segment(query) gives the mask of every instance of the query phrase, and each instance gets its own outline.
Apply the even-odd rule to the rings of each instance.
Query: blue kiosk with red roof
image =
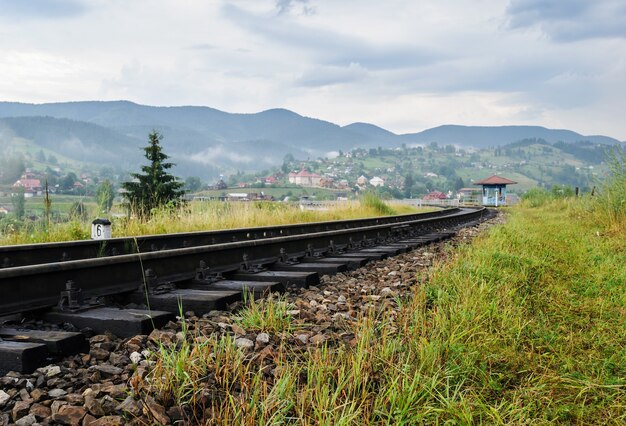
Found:
[[[482,204],[486,206],[499,206],[506,205],[506,186],[512,184],[516,184],[517,182],[495,175],[494,175],[480,181],[472,183],[475,185],[482,185]]]

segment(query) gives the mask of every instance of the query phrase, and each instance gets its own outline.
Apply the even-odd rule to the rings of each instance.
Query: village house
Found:
[[[215,185],[208,187],[211,189],[219,190],[223,190],[228,188],[228,186],[221,177],[216,183]]]
[[[356,182],[358,184],[356,185],[363,186],[367,185],[368,181],[368,180],[365,176],[361,175],[359,178],[358,177]]]
[[[93,183],[93,180],[90,174],[86,173],[82,173],[80,176],[80,178],[84,183],[89,184]]]
[[[23,188],[25,196],[30,197],[36,195],[41,195],[42,191],[41,180],[30,177],[32,178],[28,178],[24,177],[16,181],[12,186],[13,190],[17,190],[19,188]]]
[[[478,203],[479,199],[481,195],[481,190],[477,188],[460,188],[457,193],[457,198],[463,202]]]
[[[255,183],[263,183],[269,185],[275,184],[278,183],[278,179],[273,175],[266,177],[261,177],[256,179]]]
[[[447,199],[448,197],[447,195],[439,191],[432,191],[426,195],[421,199],[426,200],[438,200]]]
[[[253,192],[249,193],[228,193],[225,198],[226,201],[246,201],[267,200],[273,200],[273,197],[267,195],[262,192],[259,193]]]
[[[369,180],[370,185],[374,186],[375,187],[383,187],[385,183],[383,179],[379,177],[376,176]]]
[[[334,182],[333,184],[333,180],[326,177],[322,177],[320,180],[319,186],[323,188],[333,188]]]
[[[311,173],[303,169],[301,171],[289,173],[288,177],[289,183],[290,183],[306,187],[313,187],[320,186],[321,176],[315,173]]]

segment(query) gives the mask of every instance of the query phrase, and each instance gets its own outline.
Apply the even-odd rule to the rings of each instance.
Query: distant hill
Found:
[[[550,143],[562,142],[571,143],[582,141],[612,145],[621,142],[611,137],[595,135],[591,136],[585,136],[569,130],[548,129],[540,126],[504,126],[492,127],[474,126],[444,125],[413,134],[407,134],[400,136],[408,143],[425,144],[435,142],[441,145],[451,144],[462,146],[470,146],[481,148],[500,146],[526,139],[542,139]]]
[[[353,123],[342,128],[359,135],[369,140],[373,140],[382,141],[386,142],[385,145],[398,143],[398,135],[387,130],[371,124],[367,123]]]
[[[252,114],[227,113],[213,108],[192,106],[166,107],[145,106],[126,101],[102,102],[101,101],[38,104],[0,102],[0,145],[10,143],[13,137],[22,138],[69,158],[101,165],[128,166],[132,170],[142,157],[141,147],[145,145],[148,133],[155,128],[164,135],[164,148],[178,166],[177,173],[182,177],[196,175],[206,179],[240,170],[250,171],[261,170],[280,163],[287,153],[301,159],[322,157],[332,151],[348,151],[353,148],[398,147],[436,142],[440,145],[452,144],[465,147],[482,147],[499,146],[525,139],[542,139],[551,143],[588,141],[593,144],[616,144],[618,140],[604,136],[584,136],[568,130],[553,130],[535,126],[476,127],[447,125],[412,134],[399,135],[368,123],[355,123],[342,127],[330,122],[302,116],[286,109],[274,109]]]

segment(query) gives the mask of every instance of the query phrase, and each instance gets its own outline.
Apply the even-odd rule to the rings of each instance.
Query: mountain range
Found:
[[[252,114],[228,113],[213,108],[192,106],[164,107],[145,106],[126,101],[88,101],[78,102],[36,104],[0,102],[0,149],[7,150],[15,140],[25,140],[48,151],[73,160],[101,165],[114,165],[134,171],[142,158],[142,147],[146,145],[148,133],[155,128],[164,136],[163,143],[164,149],[178,166],[176,172],[183,177],[194,175],[207,179],[239,170],[261,170],[280,163],[286,154],[302,159],[324,156],[332,152],[347,151],[353,148],[395,147],[436,143],[478,148],[495,147],[530,138],[540,138],[550,143],[588,141],[595,144],[619,144],[617,139],[599,135],[585,136],[569,130],[558,130],[535,126],[508,126],[490,127],[445,125],[410,134],[397,134],[368,123],[354,123],[343,127],[330,122],[302,116],[286,109],[274,109]]]

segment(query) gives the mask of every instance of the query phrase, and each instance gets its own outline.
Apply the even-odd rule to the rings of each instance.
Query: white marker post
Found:
[[[110,239],[112,234],[111,231],[111,223],[108,219],[104,218],[99,218],[92,221],[91,234],[91,238],[95,240]]]

